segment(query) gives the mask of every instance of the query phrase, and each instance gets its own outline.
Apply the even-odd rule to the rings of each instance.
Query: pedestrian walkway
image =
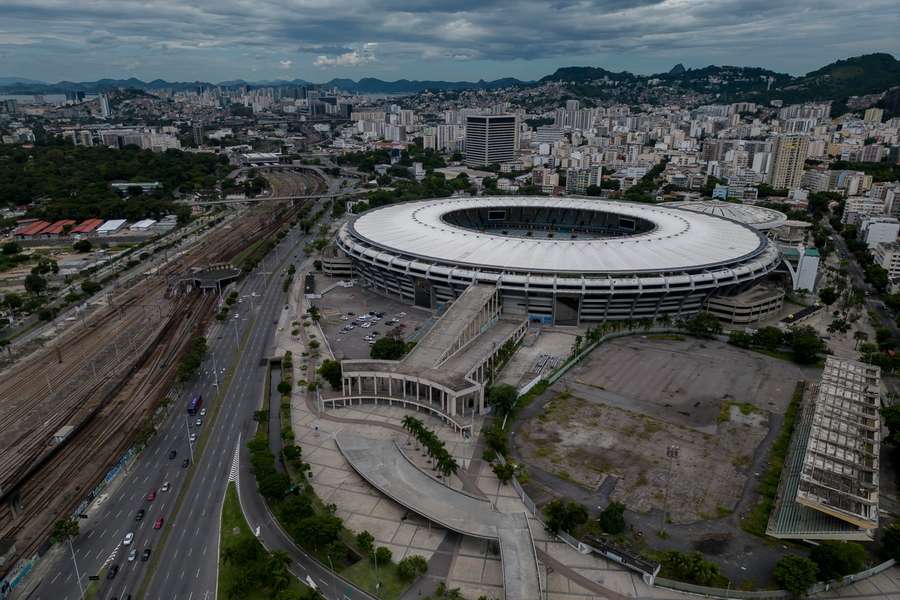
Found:
[[[376,440],[341,431],[336,436],[337,446],[352,467],[368,482],[391,499],[412,511],[448,529],[473,537],[499,540],[506,600],[533,600],[542,596],[538,564],[527,516],[523,513],[509,514],[497,512],[489,502],[444,485],[414,465],[402,452],[393,440]]]

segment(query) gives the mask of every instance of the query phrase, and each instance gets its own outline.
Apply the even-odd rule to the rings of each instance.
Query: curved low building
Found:
[[[711,295],[743,291],[774,270],[780,262],[780,253],[759,230],[730,219],[663,206],[589,199],[585,198],[517,197],[444,198],[397,204],[367,211],[341,228],[335,244],[352,261],[354,275],[379,291],[420,306],[439,307],[474,283],[496,285],[501,293],[504,314],[558,324],[687,315],[701,311],[704,300]]]

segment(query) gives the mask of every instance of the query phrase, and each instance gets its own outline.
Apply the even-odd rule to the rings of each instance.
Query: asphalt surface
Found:
[[[118,565],[120,569],[114,580],[101,579],[98,599],[136,597],[144,578],[151,576],[145,599],[216,598],[218,543],[221,506],[240,430],[251,431],[254,424],[252,417],[264,392],[265,369],[260,360],[272,352],[276,323],[287,302],[280,276],[289,261],[302,262],[301,248],[311,239],[296,228],[271,252],[254,273],[245,278],[237,288],[242,300],[234,305],[225,323],[215,322],[208,335],[209,351],[199,377],[178,397],[162,425],[145,450],[88,511],[89,518],[80,522],[81,532],[73,544],[83,585],[87,588],[90,576],[100,574],[104,566]],[[74,600],[80,596],[70,553],[66,552],[41,569],[44,577],[29,599]],[[202,393],[208,413],[199,429],[187,415],[186,406],[192,394]],[[182,460],[191,456],[188,433],[197,433],[204,448],[191,468],[182,468]],[[225,377],[233,365],[234,376],[223,396],[212,405],[218,384],[224,387]],[[151,489],[159,490],[167,480],[172,488],[167,492],[158,491],[155,501],[144,499]],[[146,547],[152,551],[150,562],[141,561],[140,556]],[[127,555],[132,548],[138,549],[138,558],[130,563]],[[133,531],[135,540],[129,545],[123,545],[124,536]],[[169,536],[163,549],[157,547],[166,529]],[[153,529],[158,517],[164,517],[163,529]],[[141,522],[135,520],[138,509],[147,511]],[[177,514],[173,514],[179,494],[183,494]],[[192,478],[187,488],[184,484],[189,472]],[[316,572],[314,577],[325,578],[326,573]],[[177,453],[176,459],[168,459],[172,450]],[[255,484],[250,495],[256,497]],[[152,574],[148,568],[156,563]]]

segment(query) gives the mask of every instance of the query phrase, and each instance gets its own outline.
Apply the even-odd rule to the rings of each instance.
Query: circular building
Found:
[[[787,216],[782,212],[772,209],[759,206],[733,203],[719,200],[701,200],[697,201],[686,201],[666,202],[661,205],[722,217],[743,223],[762,231],[766,231],[780,227],[787,222]]]
[[[740,293],[774,270],[780,262],[780,252],[756,229],[726,218],[667,207],[593,199],[589,198],[509,197],[444,198],[397,204],[367,211],[342,227],[337,236],[336,247],[352,261],[354,275],[376,290],[420,306],[439,307],[475,282],[498,286],[505,314],[558,324],[687,315],[701,311],[704,300],[713,294]]]

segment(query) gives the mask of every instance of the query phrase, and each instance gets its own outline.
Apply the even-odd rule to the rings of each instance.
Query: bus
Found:
[[[188,405],[187,413],[191,415],[195,415],[201,407],[202,403],[202,395],[195,395],[190,401]]]

